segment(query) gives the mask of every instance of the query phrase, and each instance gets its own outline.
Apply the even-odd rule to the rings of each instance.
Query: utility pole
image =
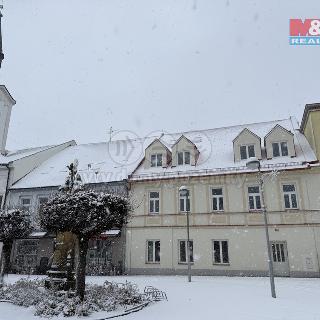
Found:
[[[261,171],[261,165],[260,160],[259,160],[255,158],[251,158],[246,164],[247,168],[252,169],[258,169],[259,184],[261,195],[261,205],[263,213],[264,221],[264,226],[266,239],[266,243],[268,255],[268,264],[269,274],[271,293],[272,298],[276,298],[275,284],[274,280],[273,259],[271,251],[270,242],[269,232],[268,227],[268,219],[264,193],[264,178]]]
[[[190,194],[189,191],[186,186],[181,186],[179,189],[180,196],[185,197],[185,205],[187,221],[187,244],[186,253],[187,257],[186,261],[188,266],[188,272],[187,270],[188,276],[188,282],[191,282],[191,255],[190,228],[189,216],[190,210],[190,197],[189,199]]]

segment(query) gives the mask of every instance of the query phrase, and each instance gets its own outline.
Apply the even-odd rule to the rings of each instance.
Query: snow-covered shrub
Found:
[[[34,305],[36,305],[44,299],[50,296],[50,293],[43,289],[44,283],[43,281],[35,280],[20,279],[20,280],[13,284],[9,284],[4,286],[0,289],[0,300],[10,300],[15,304],[21,306],[28,307]]]
[[[139,292],[137,285],[127,282],[123,284],[114,283],[106,281],[104,285],[106,289],[107,293],[109,293],[112,297],[112,295],[116,295],[118,297],[118,301],[117,301],[119,305],[130,305],[137,304],[142,302],[142,297],[140,293]]]
[[[91,312],[97,310],[92,310],[88,307],[86,302],[81,302],[80,297],[70,296],[70,294],[66,292],[52,292],[52,295],[41,301],[39,304],[35,305],[35,315],[45,317],[49,317],[62,315],[68,317],[76,315],[81,316],[88,316]]]
[[[80,316],[88,316],[94,312],[103,311],[113,311],[142,303],[147,300],[145,295],[139,292],[136,285],[129,282],[121,284],[106,282],[102,285],[87,285],[86,293],[84,301],[81,301],[80,297],[76,296],[71,292],[61,291],[56,291],[45,289],[43,281],[22,279],[13,284],[10,284],[0,289],[0,300],[9,300],[13,303],[20,306],[27,307],[33,306],[35,309],[35,315],[44,317],[63,316],[68,317],[77,315]]]
[[[1,268],[1,278],[3,275],[3,273],[8,273],[10,268],[10,258],[12,247],[13,241],[16,239],[22,238],[28,235],[31,231],[31,225],[30,216],[24,212],[18,209],[10,209],[12,210],[4,211],[0,212],[0,241],[3,242],[3,264]]]

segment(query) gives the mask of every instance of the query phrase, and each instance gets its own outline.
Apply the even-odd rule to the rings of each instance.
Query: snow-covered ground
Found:
[[[192,282],[187,284],[186,277],[178,276],[123,276],[119,277],[87,277],[87,283],[103,283],[105,280],[119,282],[131,281],[136,283],[142,290],[145,286],[150,285],[166,292],[168,296],[168,301],[163,301],[150,306],[137,313],[124,317],[129,320],[184,319],[182,320],[211,319],[264,320],[268,319],[285,320],[316,320],[320,319],[320,308],[319,304],[320,288],[320,279],[308,279],[276,278],[277,299],[270,298],[269,278],[210,277],[193,277]],[[32,311],[5,303],[0,303],[0,320],[13,320],[17,319],[30,320],[41,318],[32,316]],[[22,276],[11,275],[5,281],[13,282]],[[93,319],[100,319],[104,317],[100,314],[89,318]]]

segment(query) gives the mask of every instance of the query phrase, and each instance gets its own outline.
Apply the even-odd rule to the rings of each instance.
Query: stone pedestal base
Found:
[[[58,270],[57,266],[52,266],[52,269],[47,272],[48,277],[45,281],[45,287],[49,289],[58,290],[64,290],[66,291],[75,289],[75,273],[70,271],[64,271]]]

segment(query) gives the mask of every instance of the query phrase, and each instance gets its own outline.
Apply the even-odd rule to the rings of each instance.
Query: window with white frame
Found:
[[[226,240],[213,240],[213,260],[214,264],[228,264],[229,262],[228,243],[228,241]]]
[[[242,160],[250,158],[255,157],[255,154],[254,145],[241,145],[240,148],[240,154],[241,160]]]
[[[162,154],[160,153],[156,154],[152,154],[151,157],[151,167],[162,167]]]
[[[260,210],[261,208],[261,199],[260,190],[259,186],[249,186],[248,189],[248,196],[249,210]]]
[[[25,209],[27,211],[29,211],[31,207],[31,197],[21,197],[20,200],[20,204],[24,210]]]
[[[159,263],[160,261],[160,240],[148,240],[147,243],[147,262],[150,263]]]
[[[288,156],[288,149],[287,142],[274,142],[276,143],[272,143],[273,155],[273,157]]]
[[[188,241],[186,240],[179,240],[179,263],[187,263],[187,243]],[[190,262],[192,262],[194,261],[193,256],[193,242],[191,239],[189,242],[190,244]]]
[[[184,195],[181,195],[179,191],[179,208],[180,212],[189,212],[190,210],[190,191],[189,189],[189,194],[188,196]]]
[[[183,165],[190,164],[190,152],[188,151],[181,151],[183,152],[178,152],[178,165]]]
[[[159,213],[160,205],[160,193],[158,192],[152,191],[150,192],[149,193],[149,213],[153,214],[157,214]]]
[[[284,204],[286,209],[296,209],[298,208],[297,197],[296,189],[294,184],[286,184],[282,186],[283,188]]]
[[[223,191],[223,189],[221,188],[212,188],[212,210],[215,211],[223,211],[224,209]]]

